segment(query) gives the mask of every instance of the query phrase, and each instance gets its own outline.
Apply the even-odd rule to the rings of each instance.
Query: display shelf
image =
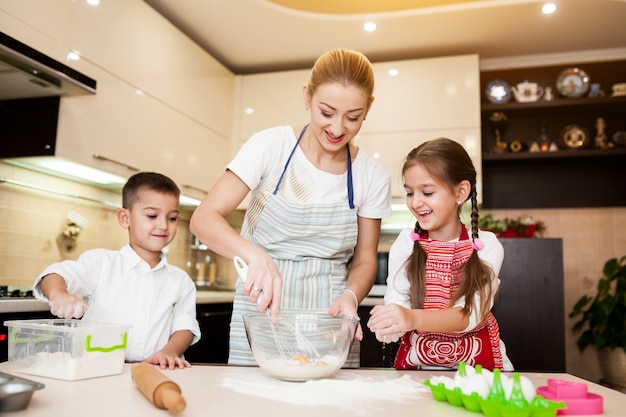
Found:
[[[605,120],[604,132],[610,143],[614,133],[626,131],[626,96],[611,97],[612,84],[626,82],[626,59],[604,62],[496,70],[481,72],[481,87],[483,94],[481,105],[481,120],[483,188],[483,204],[485,208],[538,208],[626,206],[626,196],[614,191],[623,188],[623,180],[626,176],[626,147],[619,143],[608,149],[599,149],[596,144],[599,117]],[[506,103],[496,104],[489,102],[484,92],[487,84],[494,79],[504,80],[512,87],[527,80],[544,87],[552,87],[555,98],[549,102],[542,98],[534,102],[519,103],[513,99]],[[588,73],[591,79],[590,83],[599,83],[604,93],[603,97],[566,98],[559,95],[555,83],[562,70],[576,66]],[[515,140],[523,143],[527,149],[544,138],[559,150],[552,152],[494,152],[496,145],[496,135],[489,117],[495,112],[503,112],[507,120],[506,126],[500,131],[502,141],[508,144]],[[564,131],[573,124],[587,133],[587,140],[579,149],[569,149],[563,139]]]

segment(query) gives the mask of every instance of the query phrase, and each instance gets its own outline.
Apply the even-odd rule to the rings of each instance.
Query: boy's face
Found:
[[[142,188],[138,190],[136,202],[128,209],[121,208],[118,212],[118,221],[122,227],[129,230],[130,245],[143,259],[150,258],[157,254],[174,239],[179,221],[179,199],[173,195],[159,192],[146,188]]]

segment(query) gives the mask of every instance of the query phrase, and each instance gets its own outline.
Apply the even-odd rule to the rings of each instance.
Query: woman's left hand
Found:
[[[341,315],[353,318],[358,318],[357,306],[355,301],[355,297],[348,292],[346,291],[334,300],[330,307],[328,312],[329,316],[336,316]],[[356,337],[360,342],[363,338],[363,330],[359,322],[356,332]]]

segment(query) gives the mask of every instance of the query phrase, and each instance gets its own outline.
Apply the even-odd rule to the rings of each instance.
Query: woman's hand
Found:
[[[406,308],[395,304],[377,305],[370,312],[371,316],[367,324],[370,330],[375,333],[377,340],[386,343],[396,342],[405,332],[414,330],[412,310]]]
[[[257,311],[266,311],[269,307],[271,316],[278,317],[281,303],[283,281],[279,271],[273,260],[265,254],[262,256],[252,258],[248,264],[247,271],[247,277],[244,283],[244,293],[249,296],[250,302],[257,304]]]
[[[337,316],[341,315],[353,318],[358,318],[358,306],[356,296],[348,290],[344,290],[341,295],[334,300],[330,307],[328,312],[329,316]],[[361,325],[359,322],[355,336],[360,342],[363,338],[363,330]]]

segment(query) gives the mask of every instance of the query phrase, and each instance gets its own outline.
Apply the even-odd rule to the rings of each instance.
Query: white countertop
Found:
[[[2,298],[0,301],[0,313],[43,311],[49,310],[49,306],[47,302],[43,302],[35,299],[13,298]],[[234,298],[234,291],[197,291],[197,304],[224,303],[232,302]],[[383,303],[382,297],[367,297],[362,301],[361,306],[372,306]]]
[[[433,399],[432,394],[421,383],[426,379],[446,372],[400,371],[389,369],[365,369],[341,370],[331,378],[303,383],[281,381],[265,376],[258,367],[210,366],[195,365],[191,368],[161,371],[179,385],[187,407],[179,416],[220,416],[327,417],[342,416],[373,417],[383,415],[418,415],[422,417],[465,417],[482,415]],[[172,416],[168,411],[158,409],[143,396],[131,380],[130,365],[126,364],[122,374],[78,381],[66,381],[40,377],[13,372],[21,377],[43,383],[46,387],[35,392],[27,409],[10,414],[15,417],[59,417]],[[601,395],[604,400],[604,417],[622,416],[626,405],[626,394],[565,374],[522,373],[530,378],[536,388],[547,384],[548,377],[588,383],[588,392]],[[0,371],[7,372],[7,363],[0,363]]]

